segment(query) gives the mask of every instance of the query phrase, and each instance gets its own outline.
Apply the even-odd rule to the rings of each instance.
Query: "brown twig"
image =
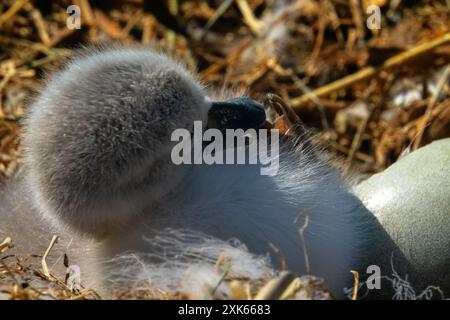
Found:
[[[228,9],[232,4],[233,4],[234,0],[226,0],[221,3],[221,4],[207,22],[205,27],[200,37],[200,41],[203,41],[211,28],[218,20]]]
[[[352,296],[352,300],[357,300],[359,287],[359,273],[357,271],[351,270],[350,272],[353,274],[354,278],[354,287]]]
[[[2,15],[0,17],[0,27],[5,23],[15,16],[17,12],[18,12],[30,1],[28,0],[17,0],[19,1],[15,1],[11,7]]]
[[[248,0],[236,0],[236,2],[243,17],[245,22],[253,33],[258,36],[261,35],[261,23],[255,16],[250,6],[247,1]]]
[[[202,72],[200,74],[200,78],[204,80],[207,80],[211,75],[215,74],[220,71],[223,67],[227,66],[230,62],[234,61],[238,56],[240,56],[243,51],[250,46],[252,42],[248,38],[248,40],[243,41],[235,50],[224,59],[212,65],[208,68]]]
[[[426,53],[438,47],[450,42],[450,32],[449,32],[434,40],[427,42],[405,52],[399,54],[386,60],[381,66],[368,66],[355,73],[319,88],[312,91],[313,95],[318,98],[326,96],[332,93],[345,88],[357,82],[368,79],[375,76],[384,70],[392,68],[401,65],[418,56]],[[297,98],[291,100],[292,108],[299,110],[300,107],[311,99],[309,94],[305,94]]]
[[[38,35],[44,45],[47,46],[51,43],[50,39],[49,34],[48,35],[46,24],[39,10],[35,8],[34,7],[31,11],[31,16],[36,28],[38,32]]]
[[[42,267],[43,272],[46,277],[50,279],[52,278],[52,274],[51,276],[46,260],[51,250],[58,240],[58,236],[54,235],[50,243],[43,256],[41,261]]]
[[[443,88],[447,82],[450,75],[450,64],[444,70],[444,71],[438,82],[436,90],[427,107],[425,114],[421,119],[418,124],[419,130],[418,128],[418,133],[414,142],[413,146],[413,150],[415,150],[419,147],[426,127],[431,117],[433,109],[435,105],[438,100]]]
[[[258,293],[253,300],[272,300],[279,299],[285,290],[296,277],[293,273],[286,271],[282,271],[278,277],[269,281]]]

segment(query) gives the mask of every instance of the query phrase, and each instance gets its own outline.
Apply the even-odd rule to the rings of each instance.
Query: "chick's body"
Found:
[[[173,131],[180,128],[191,130],[194,120],[206,121],[211,102],[193,75],[168,57],[148,50],[120,48],[91,53],[73,60],[50,80],[31,106],[25,124],[25,164],[21,178],[17,178],[17,188],[23,195],[17,208],[7,187],[0,192],[0,196],[8,200],[0,212],[11,226],[33,217],[32,230],[24,238],[40,233],[50,224],[67,238],[74,237],[93,240],[97,243],[73,250],[73,259],[87,266],[86,270],[95,269],[92,262],[110,258],[128,251],[143,252],[151,251],[148,240],[165,228],[194,230],[224,240],[237,237],[253,254],[270,254],[274,267],[280,267],[280,255],[274,253],[270,246],[278,248],[290,269],[300,274],[310,272],[322,278],[341,297],[343,288],[350,285],[352,280],[351,269],[357,267],[361,247],[369,240],[363,232],[371,220],[370,214],[356,197],[342,183],[338,172],[305,146],[288,141],[281,142],[279,153],[279,169],[276,175],[260,175],[260,165],[174,165],[170,158],[173,143],[169,140]],[[307,221],[303,240],[299,230]],[[14,228],[6,227],[3,233],[14,232]]]

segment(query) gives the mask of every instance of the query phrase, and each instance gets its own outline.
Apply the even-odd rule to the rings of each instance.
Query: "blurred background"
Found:
[[[138,43],[158,47],[184,61],[210,88],[245,88],[250,96],[262,102],[269,92],[279,95],[319,137],[331,151],[339,155],[350,168],[367,173],[379,172],[391,164],[407,149],[415,149],[434,140],[450,136],[450,99],[449,95],[450,53],[450,1],[362,0],[150,0],[74,0],[70,1],[24,0],[1,0],[0,5],[0,177],[12,176],[20,161],[20,121],[33,94],[41,89],[43,76],[59,67],[79,46],[116,41],[128,44]],[[274,122],[283,120],[272,116]]]

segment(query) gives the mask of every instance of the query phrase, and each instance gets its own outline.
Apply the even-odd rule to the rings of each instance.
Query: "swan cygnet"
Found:
[[[21,189],[27,189],[30,208],[21,213],[15,208],[9,224],[20,223],[22,215],[27,214],[28,227],[41,224],[39,216],[59,230],[58,234],[96,240],[94,260],[108,259],[129,251],[147,253],[155,248],[148,241],[162,230],[191,230],[224,240],[236,238],[253,254],[269,255],[275,268],[280,268],[280,257],[272,248],[278,248],[289,269],[299,274],[311,273],[324,278],[325,283],[341,298],[345,287],[351,287],[354,278],[349,271],[359,266],[360,248],[370,241],[364,233],[364,219],[369,220],[370,213],[342,182],[339,173],[308,147],[281,140],[279,155],[279,172],[274,175],[260,175],[260,165],[175,165],[171,160],[171,134],[176,129],[182,128],[192,131],[193,121],[200,120],[206,125],[211,114],[222,115],[216,108],[246,107],[259,118],[258,104],[247,98],[215,104],[194,76],[181,65],[165,55],[141,48],[113,48],[91,52],[73,59],[64,68],[51,78],[29,108],[24,125],[24,176]],[[243,118],[238,127],[256,127],[262,121]],[[72,261],[82,260],[86,250],[73,252]],[[308,223],[302,238],[299,232],[307,217]],[[0,214],[7,215],[5,207]]]

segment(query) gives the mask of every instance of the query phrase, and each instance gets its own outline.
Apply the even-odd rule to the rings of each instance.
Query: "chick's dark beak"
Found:
[[[263,106],[257,102],[247,97],[239,97],[233,99],[217,102],[213,102],[208,114],[208,128],[215,128],[224,131],[227,129],[241,129],[246,130],[251,128],[256,129],[260,128],[263,123],[265,122],[266,116]]]

